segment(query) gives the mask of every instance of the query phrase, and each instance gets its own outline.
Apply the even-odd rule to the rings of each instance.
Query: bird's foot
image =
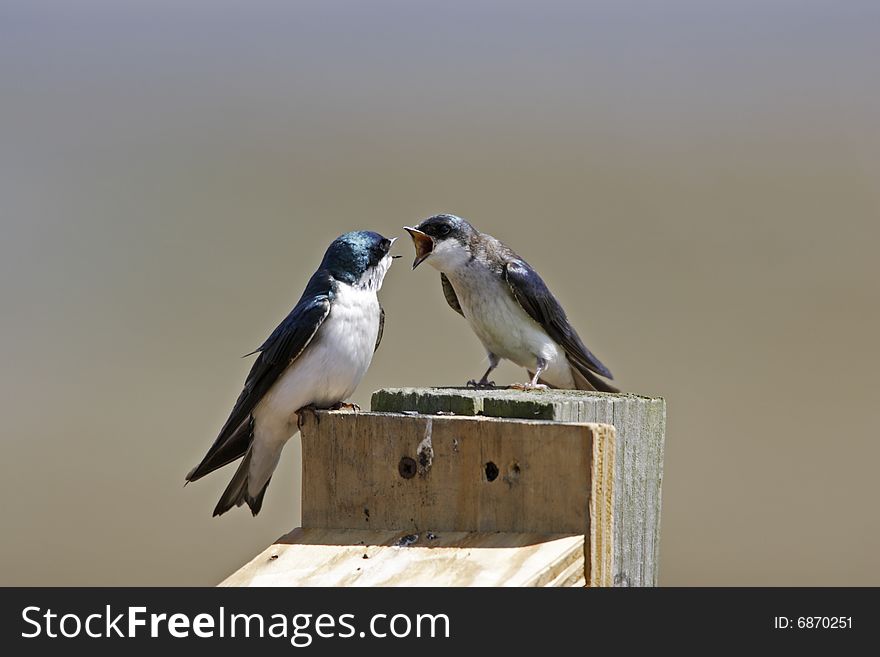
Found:
[[[316,423],[320,424],[320,419],[317,413],[317,408],[314,404],[310,404],[301,408],[296,411],[297,419],[297,426],[298,430],[301,430],[305,422],[305,414],[308,412],[313,415]]]
[[[508,386],[512,389],[525,391],[544,390],[550,389],[546,384],[527,382],[525,383],[515,383]]]
[[[342,402],[338,402],[329,408],[334,411],[342,410],[346,410],[350,411],[359,412],[363,409],[356,403]]]
[[[494,381],[489,381],[484,379],[477,381],[472,379],[467,382],[466,387],[471,388],[472,387],[476,389],[494,389],[496,386]]]

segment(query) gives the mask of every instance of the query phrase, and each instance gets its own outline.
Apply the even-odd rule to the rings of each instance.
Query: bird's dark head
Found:
[[[342,235],[333,241],[328,248],[322,261],[321,267],[329,272],[336,279],[351,285],[376,289],[380,287],[393,258],[389,252],[394,241],[372,231],[354,231]]]
[[[478,232],[465,220],[452,214],[439,214],[426,219],[414,228],[405,227],[412,239],[416,252],[416,256],[413,263],[413,269],[426,260],[436,268],[442,271],[448,271],[464,264],[471,258],[471,241]]]

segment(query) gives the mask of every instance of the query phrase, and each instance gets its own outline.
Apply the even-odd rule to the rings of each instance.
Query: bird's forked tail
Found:
[[[218,516],[228,511],[235,506],[240,506],[246,503],[255,517],[261,508],[266,490],[271,479],[271,475],[256,496],[251,496],[248,491],[249,473],[253,446],[250,447],[242,459],[235,473],[223,493],[213,512],[213,516]]]

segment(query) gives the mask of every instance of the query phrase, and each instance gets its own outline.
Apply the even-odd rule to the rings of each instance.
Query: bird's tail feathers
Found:
[[[580,367],[570,361],[571,371],[578,390],[590,390],[614,393],[620,392],[620,390],[602,379],[586,367]]]
[[[217,504],[213,512],[213,516],[219,516],[235,507],[241,506],[246,503],[255,517],[261,509],[266,490],[271,480],[271,476],[256,496],[251,496],[248,491],[249,475],[252,451],[249,449],[240,463],[236,471]]]
[[[195,481],[243,456],[252,442],[254,429],[254,419],[252,415],[246,418],[234,431],[222,440],[218,439],[200,463],[188,472],[185,478],[187,483]]]

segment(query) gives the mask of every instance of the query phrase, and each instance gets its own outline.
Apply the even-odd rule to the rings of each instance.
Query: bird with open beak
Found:
[[[528,389],[552,387],[557,388],[619,392],[616,388],[603,379],[613,379],[610,371],[587,348],[570,323],[563,308],[534,269],[511,249],[496,238],[480,232],[464,219],[450,214],[439,214],[425,220],[415,227],[405,227],[412,239],[416,253],[413,270],[425,261],[440,271],[443,293],[449,306],[464,317],[487,351],[490,366],[480,379],[468,381],[468,386],[491,387],[495,384],[487,378],[504,358],[529,371],[530,381],[513,387]]]

